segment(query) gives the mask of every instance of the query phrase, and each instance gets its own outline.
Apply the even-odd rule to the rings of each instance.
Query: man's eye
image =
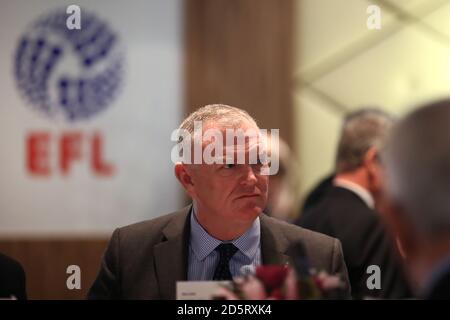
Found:
[[[226,169],[230,169],[234,167],[236,165],[232,164],[225,164],[224,167]]]
[[[266,160],[268,159],[258,159],[256,165],[259,166],[265,166],[271,164]]]

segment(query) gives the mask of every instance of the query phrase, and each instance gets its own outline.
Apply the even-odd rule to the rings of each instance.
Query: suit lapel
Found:
[[[176,281],[186,280],[187,276],[187,266],[189,239],[189,232],[190,228],[189,217],[191,206],[188,206],[180,211],[180,214],[175,216],[162,231],[164,235],[165,239],[154,247],[154,252],[157,276],[160,292],[160,299],[176,299]]]
[[[265,265],[280,265],[290,263],[290,257],[286,253],[288,248],[288,244],[287,240],[279,229],[277,224],[264,214],[260,214],[261,226],[261,245],[262,263]]]
[[[163,241],[154,247],[155,264],[161,299],[176,299],[176,282],[186,280],[187,276],[188,253],[190,228],[189,215],[192,206],[188,206],[180,211],[167,225],[162,231],[165,237]],[[286,252],[288,248],[288,242],[276,223],[272,219],[264,214],[260,215],[261,227],[261,245],[262,263],[266,265],[271,264],[275,264],[280,265],[290,263],[291,259]]]

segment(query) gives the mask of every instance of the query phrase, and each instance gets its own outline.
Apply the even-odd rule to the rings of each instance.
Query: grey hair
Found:
[[[394,118],[389,114],[376,108],[365,108],[349,114],[345,117],[342,125],[340,139],[338,145],[335,165],[336,169],[336,173],[340,173],[352,171],[361,166],[364,156],[369,149],[373,147],[380,151],[383,147],[385,143],[389,129],[393,126]]]
[[[395,126],[385,150],[382,154],[382,159],[385,164],[387,180],[387,190],[391,197],[403,206],[410,220],[419,232],[430,237],[436,237],[450,232],[450,99],[439,101],[425,106],[411,113]]]
[[[214,122],[225,127],[237,128],[243,121],[247,121],[254,125],[258,128],[256,121],[245,111],[241,109],[227,105],[221,104],[211,104],[200,108],[189,115],[181,124],[179,128],[187,130],[191,135],[194,131],[194,122],[199,121],[203,122],[204,125],[208,123]]]
[[[198,109],[186,117],[179,127],[180,130],[185,130],[195,139],[194,135],[195,131],[195,122],[201,122],[203,127],[207,126],[209,124],[214,123],[214,124],[224,128],[229,128],[236,129],[240,127],[243,122],[247,122],[259,129],[257,124],[253,117],[252,117],[244,110],[224,104],[210,104]],[[183,137],[181,134],[178,139],[178,150],[179,156],[183,157],[183,149],[182,145],[183,141]]]

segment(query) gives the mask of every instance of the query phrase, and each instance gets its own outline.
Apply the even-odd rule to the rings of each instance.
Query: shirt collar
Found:
[[[214,251],[216,247],[222,243],[222,241],[217,239],[212,236],[201,226],[197,220],[193,205],[191,212],[190,221],[191,225],[190,238],[190,245],[198,259],[201,261]],[[258,216],[249,229],[239,237],[230,242],[237,247],[240,252],[250,259],[254,258],[260,245],[260,220]]]
[[[334,183],[334,185],[348,190],[356,194],[370,209],[374,209],[375,205],[374,200],[371,194],[364,188],[357,184],[350,181],[339,179],[335,179],[333,183]]]

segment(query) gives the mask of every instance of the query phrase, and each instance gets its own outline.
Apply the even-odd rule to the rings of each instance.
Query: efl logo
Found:
[[[86,11],[81,11],[83,24],[81,29],[68,29],[66,23],[68,15],[63,8],[37,20],[24,35],[20,41],[15,56],[15,75],[18,87],[27,101],[42,113],[52,118],[62,118],[71,122],[85,119],[92,116],[105,109],[111,102],[117,93],[123,74],[123,56],[119,47],[117,35],[111,31],[108,25]]]
[[[112,31],[107,24],[82,8],[79,13],[82,23],[81,28],[67,28],[67,21],[70,16],[64,7],[43,16],[33,23],[20,39],[14,59],[14,72],[18,88],[24,98],[30,106],[42,114],[55,121],[75,122],[87,119],[105,110],[117,96],[123,77],[123,66],[124,56],[119,44],[117,34]],[[49,145],[41,145],[50,142],[42,138],[42,131],[30,133],[26,138],[28,171],[32,174],[49,175],[49,171],[33,164],[41,162],[43,158],[35,158],[40,152],[36,153],[36,146],[35,141],[39,141],[40,150],[48,149]],[[82,155],[75,149],[81,138],[71,139],[67,143],[67,136],[74,137],[74,132],[62,132],[57,139],[62,143],[52,144],[61,147],[55,155],[59,155],[60,170],[67,174],[67,161],[78,159]],[[97,154],[102,144],[102,135],[96,132],[95,139],[89,139],[93,151],[90,158],[102,158]],[[113,170],[96,170],[103,175],[110,175]],[[90,134],[76,132],[75,136],[87,136]],[[94,172],[98,166],[91,166]]]
[[[27,153],[26,166],[28,172],[35,176],[49,176],[59,168],[59,173],[64,176],[68,175],[74,163],[84,160],[88,161],[92,174],[99,176],[111,176],[114,172],[114,166],[106,161],[103,157],[102,135],[97,131],[90,135],[84,134],[80,131],[75,131],[63,132],[59,137],[51,134],[45,131],[36,131],[29,134],[26,140],[26,149]]]

